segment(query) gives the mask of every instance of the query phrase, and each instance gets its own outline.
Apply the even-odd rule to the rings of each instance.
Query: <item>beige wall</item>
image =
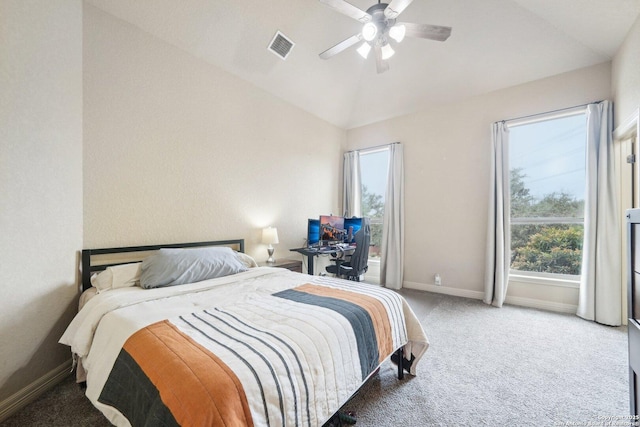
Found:
[[[0,0],[0,237],[0,281],[2,289],[0,304],[0,403],[51,371],[70,361],[70,351],[56,343],[76,311],[76,252],[82,247],[82,4],[80,0],[50,0],[46,1]]]
[[[259,243],[260,228],[269,225],[278,227],[280,242],[276,247],[276,257],[296,257],[287,249],[301,246],[306,236],[306,219],[322,212],[338,211],[342,151],[346,136],[345,131],[329,124],[96,8],[85,4],[84,16],[84,247],[191,241],[245,237],[248,252],[260,261],[266,259],[266,246]]]
[[[638,18],[628,34],[625,40],[612,61],[612,88],[615,104],[614,113],[615,119],[614,128],[629,120],[640,106],[640,18]]]
[[[490,128],[491,122],[573,106],[610,97],[610,62],[480,96],[460,102],[350,130],[347,134],[347,149],[355,149],[398,141],[403,143],[405,148],[405,207],[406,235],[405,286],[479,298],[483,295],[483,286],[490,162]],[[433,286],[435,273],[441,274],[443,287]]]

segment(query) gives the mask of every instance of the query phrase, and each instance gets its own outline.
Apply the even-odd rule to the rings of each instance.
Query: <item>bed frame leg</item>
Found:
[[[404,356],[403,348],[401,346],[396,352],[396,354],[398,362],[397,367],[398,365],[398,379],[401,380],[404,378],[403,364]]]

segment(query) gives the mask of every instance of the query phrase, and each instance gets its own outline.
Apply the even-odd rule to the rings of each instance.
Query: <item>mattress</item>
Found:
[[[327,421],[395,350],[404,346],[406,359],[414,360],[410,370],[412,375],[429,344],[421,325],[404,299],[397,293],[377,286],[331,278],[306,275],[283,269],[264,267],[233,275],[175,287],[144,290],[137,287],[116,289],[98,294],[87,302],[65,332],[60,342],[70,346],[73,354],[81,358],[87,373],[87,397],[114,425],[199,425],[318,426]]]

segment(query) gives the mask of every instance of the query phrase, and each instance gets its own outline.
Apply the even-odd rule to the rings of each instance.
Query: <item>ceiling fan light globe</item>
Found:
[[[367,41],[371,41],[376,37],[378,30],[377,26],[373,23],[372,22],[368,22],[363,26],[362,33],[363,38]]]
[[[371,51],[371,47],[368,42],[364,42],[357,50],[358,53],[365,59],[367,58],[370,51]]]
[[[393,56],[395,52],[389,44],[387,43],[381,47],[381,59],[386,60]]]
[[[396,25],[390,28],[389,31],[389,36],[399,43],[404,39],[406,33],[406,29],[405,25],[399,24],[401,25]]]

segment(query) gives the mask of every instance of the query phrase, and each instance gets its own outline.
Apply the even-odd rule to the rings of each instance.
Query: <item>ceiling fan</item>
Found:
[[[389,42],[389,38],[399,43],[407,36],[422,38],[439,41],[446,41],[451,33],[451,27],[400,22],[395,22],[398,15],[411,4],[413,0],[392,0],[387,4],[378,2],[364,11],[344,0],[320,0],[320,2],[364,24],[361,31],[319,54],[322,59],[328,59],[361,41],[364,41],[357,50],[360,55],[367,58],[371,50],[375,51],[377,73],[383,73],[389,69],[388,59],[395,53]]]

